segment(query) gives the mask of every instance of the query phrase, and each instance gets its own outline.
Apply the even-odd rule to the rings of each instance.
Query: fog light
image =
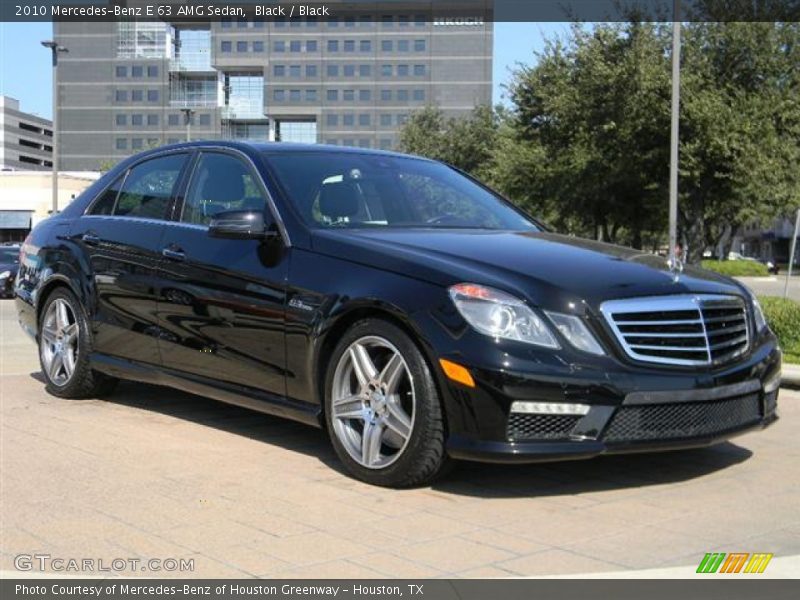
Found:
[[[768,394],[773,392],[777,390],[780,386],[781,378],[781,372],[779,369],[771,378],[764,383],[763,387],[764,393]]]
[[[549,403],[520,401],[516,401],[512,403],[510,412],[515,413],[535,414],[556,415],[576,415],[580,416],[585,415],[590,411],[590,405],[571,403]]]

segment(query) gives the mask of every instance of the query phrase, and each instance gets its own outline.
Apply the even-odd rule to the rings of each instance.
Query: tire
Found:
[[[357,322],[346,332],[333,351],[327,369],[325,381],[325,419],[333,447],[348,471],[359,480],[375,485],[400,488],[429,484],[448,469],[452,462],[446,453],[444,420],[440,400],[429,366],[413,340],[395,325],[380,319],[366,319]],[[369,362],[363,361],[365,351]]]
[[[48,296],[41,312],[38,327],[38,339],[40,363],[46,382],[46,390],[54,396],[70,399],[79,399],[99,397],[111,393],[118,380],[91,369],[88,358],[93,349],[91,328],[82,306],[73,293],[65,287],[59,287]]]

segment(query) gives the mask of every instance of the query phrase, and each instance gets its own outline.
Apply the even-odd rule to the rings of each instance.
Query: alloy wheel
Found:
[[[400,458],[411,436],[413,429],[415,401],[413,380],[405,360],[397,348],[383,338],[375,336],[365,336],[353,342],[341,356],[333,376],[331,414],[335,434],[350,456],[363,467],[374,469],[386,468]]]
[[[76,316],[74,311],[67,301],[62,298],[57,298],[50,304],[42,321],[40,349],[42,364],[50,381],[57,386],[63,386],[67,384],[75,371],[78,355],[79,328]]]

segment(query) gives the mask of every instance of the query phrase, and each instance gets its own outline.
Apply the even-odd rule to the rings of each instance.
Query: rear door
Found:
[[[135,164],[102,192],[85,214],[74,222],[70,235],[89,267],[96,305],[89,307],[93,315],[95,349],[100,353],[153,365],[160,365],[157,341],[159,331],[156,307],[159,294],[155,274],[161,258],[162,239],[167,216],[171,210],[189,155],[184,152],[157,156]]]
[[[268,240],[211,238],[208,234],[208,225],[212,217],[219,212],[239,210],[262,211],[268,224],[274,224],[272,212],[268,209],[268,196],[260,177],[249,161],[238,153],[214,150],[200,152],[195,161],[183,204],[166,228],[163,243],[164,261],[159,274],[162,290],[159,305],[160,324],[163,330],[159,343],[165,367],[209,379],[209,383],[218,382],[248,387],[280,396],[285,396],[285,354],[284,323],[289,251],[279,236]]]

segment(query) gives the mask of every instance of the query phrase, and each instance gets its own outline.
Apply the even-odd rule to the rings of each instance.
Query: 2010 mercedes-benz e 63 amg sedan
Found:
[[[387,486],[420,485],[442,473],[452,458],[505,461],[581,458],[607,453],[704,446],[775,421],[781,353],[753,295],[736,281],[701,270],[671,271],[663,258],[610,245],[554,234],[478,182],[442,163],[391,153],[320,146],[199,142],[164,147],[127,159],[96,182],[60,214],[37,225],[24,245],[16,292],[20,323],[37,341],[48,392],[68,399],[108,394],[118,378],[162,384],[326,428],[336,452],[351,473],[364,481]]]

